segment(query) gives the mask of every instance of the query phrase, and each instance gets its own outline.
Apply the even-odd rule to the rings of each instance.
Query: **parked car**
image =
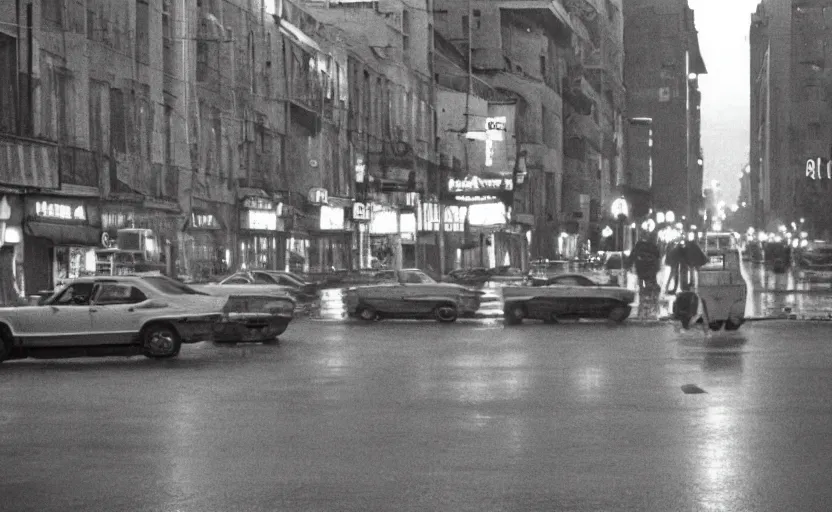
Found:
[[[238,272],[226,277],[222,278],[216,283],[193,285],[196,289],[212,294],[233,292],[238,293],[246,293],[252,291],[274,293],[280,295],[289,295],[297,301],[306,302],[314,300],[317,296],[317,285],[297,279],[293,274],[277,271],[255,270]],[[218,286],[223,288],[219,290],[213,289]]]
[[[472,317],[479,308],[482,292],[451,283],[439,283],[419,269],[408,269],[397,271],[382,271],[378,277],[387,283],[349,288],[344,295],[347,313],[351,317],[356,317],[366,321],[373,321],[385,318],[408,318],[425,319],[432,318],[443,323],[455,322],[459,317]]]
[[[532,286],[507,287],[503,289],[504,317],[507,325],[517,325],[527,318],[542,320],[548,323],[556,323],[561,319],[598,319],[607,318],[618,323],[622,322],[629,317],[635,297],[634,291],[614,286],[601,285],[580,274],[564,274],[547,279],[544,283]]]
[[[167,358],[177,356],[182,344],[204,341],[271,341],[284,332],[292,318],[294,302],[289,299],[279,299],[266,295],[210,296],[163,275],[148,276],[124,276],[90,277],[75,279],[60,287],[39,305],[0,308],[0,359],[26,358],[83,357],[142,354],[151,358]]]

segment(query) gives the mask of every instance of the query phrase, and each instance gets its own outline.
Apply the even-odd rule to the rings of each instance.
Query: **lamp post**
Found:
[[[621,196],[613,201],[611,211],[613,216],[618,220],[619,230],[618,250],[623,252],[624,248],[624,223],[629,213],[628,205],[626,199]]]

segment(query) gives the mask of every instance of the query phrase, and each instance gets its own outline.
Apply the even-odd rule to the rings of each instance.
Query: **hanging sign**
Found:
[[[370,220],[370,211],[366,204],[357,202],[353,204],[352,209],[352,216],[353,220],[362,221],[366,221]]]
[[[328,193],[326,189],[322,188],[313,188],[309,190],[308,198],[310,203],[315,204],[322,205],[328,203]]]
[[[74,207],[68,204],[48,201],[37,201],[35,204],[35,212],[38,217],[42,217],[65,220],[78,220],[82,221],[86,220],[86,212],[84,207],[80,205]]]

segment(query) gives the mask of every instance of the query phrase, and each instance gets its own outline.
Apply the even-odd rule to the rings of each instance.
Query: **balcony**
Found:
[[[0,184],[13,186],[49,189],[60,189],[60,162],[58,148],[56,144],[38,140],[17,137],[0,133]]]

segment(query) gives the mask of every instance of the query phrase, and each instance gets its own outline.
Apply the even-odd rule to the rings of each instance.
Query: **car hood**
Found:
[[[214,296],[245,295],[258,295],[263,294],[284,296],[292,299],[293,288],[279,285],[262,284],[254,285],[243,284],[237,285],[238,284],[222,285],[214,283],[213,284],[197,285],[191,285],[192,289]]]

